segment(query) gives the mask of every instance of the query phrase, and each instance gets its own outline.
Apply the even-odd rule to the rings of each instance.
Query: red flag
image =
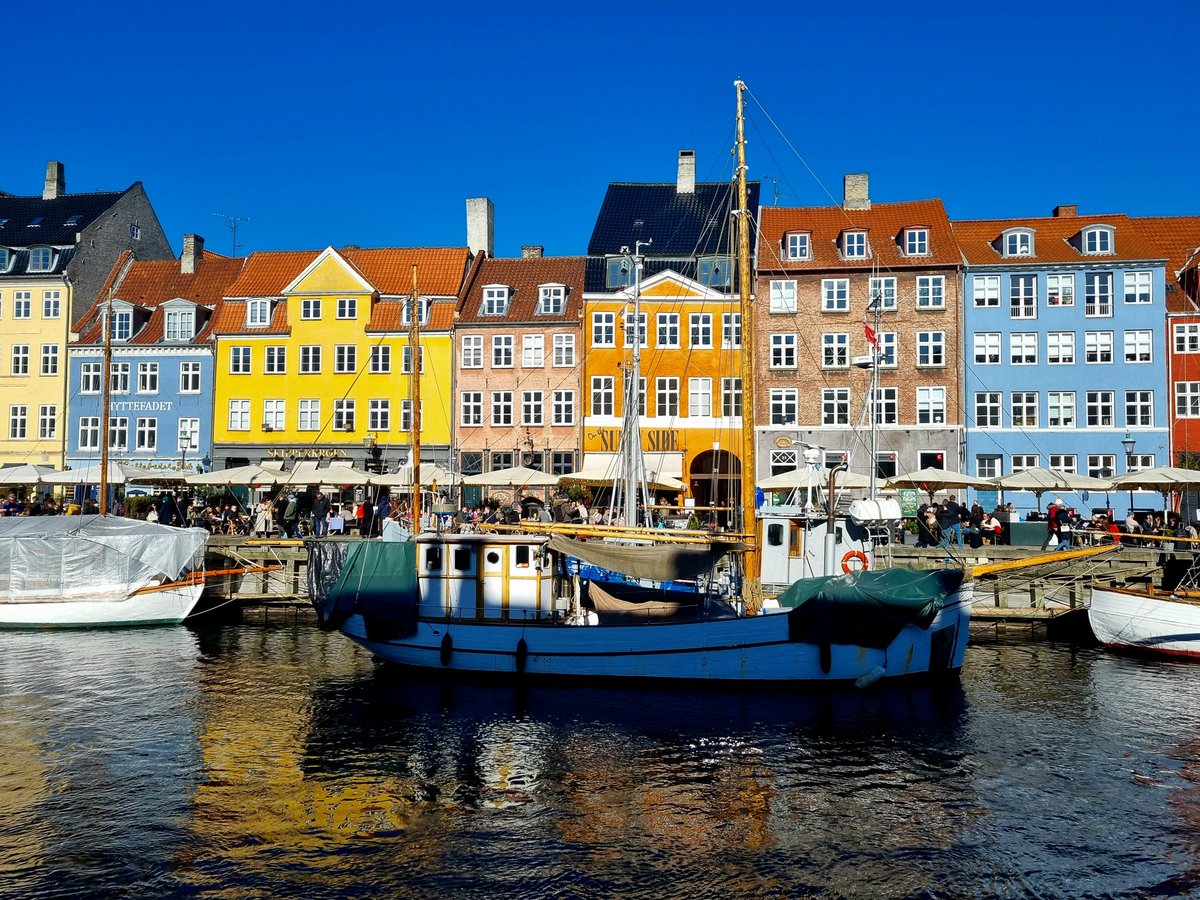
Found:
[[[869,324],[864,324],[864,330],[867,342],[877,349],[880,347],[880,343],[874,330]]]

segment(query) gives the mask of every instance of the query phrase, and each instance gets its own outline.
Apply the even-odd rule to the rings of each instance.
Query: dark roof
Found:
[[[26,197],[0,196],[0,220],[7,220],[0,228],[0,246],[13,247],[26,247],[38,245],[73,246],[77,235],[119,200],[125,192],[96,192],[63,195],[46,201],[39,196]],[[67,221],[78,215],[78,220],[68,226]],[[39,216],[41,220],[37,226],[30,226]]]
[[[647,257],[685,257],[723,252],[732,253],[733,227],[730,212],[736,205],[736,187],[729,183],[696,183],[694,193],[680,194],[675,183],[610,183],[588,246],[588,256],[600,256],[618,253],[624,245],[633,250],[637,241],[652,240],[652,244],[642,250]],[[748,205],[752,221],[757,219],[760,186],[758,182],[748,182]],[[753,229],[750,243],[753,251]]]
[[[698,280],[698,265],[695,257],[672,259],[657,259],[648,257],[644,260],[642,276],[643,280],[668,270],[693,280]],[[585,290],[589,293],[611,292],[618,289],[607,286],[607,260],[602,257],[589,257],[586,261]],[[737,293],[737,275],[735,258],[735,267],[729,291]]]

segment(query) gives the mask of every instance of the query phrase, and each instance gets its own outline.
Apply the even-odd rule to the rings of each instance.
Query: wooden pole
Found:
[[[421,498],[420,469],[420,442],[421,420],[420,382],[421,360],[420,335],[420,311],[418,287],[418,269],[415,263],[412,267],[412,291],[410,301],[410,330],[409,335],[411,368],[410,377],[410,392],[412,405],[411,428],[412,502],[413,534],[418,533],[420,526]]]
[[[742,434],[741,489],[742,523],[741,531],[748,535],[744,577],[747,582],[756,583],[761,575],[755,512],[754,474],[755,470],[754,411],[754,381],[753,358],[755,350],[755,334],[751,293],[749,234],[751,223],[749,218],[743,99],[744,83],[738,79],[735,83],[737,102],[736,128],[737,176],[738,205],[737,216],[738,282],[741,329]]]

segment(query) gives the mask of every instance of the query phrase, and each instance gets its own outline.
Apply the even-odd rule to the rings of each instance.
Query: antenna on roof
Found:
[[[229,222],[229,227],[231,234],[232,256],[236,258],[241,245],[239,244],[237,239],[238,223],[250,221],[249,217],[231,215],[231,214],[214,213],[212,214],[219,217],[226,218]]]

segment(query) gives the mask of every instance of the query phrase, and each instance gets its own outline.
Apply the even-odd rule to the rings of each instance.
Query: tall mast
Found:
[[[640,387],[640,353],[644,332],[641,326],[640,299],[640,285],[643,266],[641,247],[652,242],[648,240],[635,242],[632,260],[633,280],[632,316],[634,336],[630,366],[626,372],[624,396],[623,424],[620,448],[623,467],[616,486],[621,492],[622,510],[626,524],[631,527],[640,524],[638,513],[639,501],[646,509],[650,504],[642,449],[639,395]]]
[[[737,102],[736,123],[736,135],[738,207],[736,211],[738,256],[738,283],[741,329],[742,460],[741,473],[742,530],[747,536],[748,549],[744,555],[746,580],[756,582],[759,576],[760,556],[756,533],[754,474],[755,470],[754,411],[754,389],[753,356],[755,345],[753,310],[751,300],[750,250],[749,236],[750,226],[746,170],[743,94],[745,89],[744,83],[739,79],[735,84]]]
[[[102,517],[107,514],[107,501],[108,479],[110,406],[111,378],[111,339],[113,327],[113,287],[108,291],[106,314],[104,320],[104,337],[102,359],[102,383],[101,402],[102,406],[101,425],[101,449],[99,483],[99,512]]]
[[[421,357],[420,348],[420,315],[417,267],[414,263],[412,267],[412,291],[409,303],[410,326],[409,337],[411,370],[410,375],[410,395],[413,408],[411,418],[411,443],[410,460],[412,468],[412,501],[413,533],[419,530],[421,503],[420,464],[420,437],[421,423],[420,382]]]

